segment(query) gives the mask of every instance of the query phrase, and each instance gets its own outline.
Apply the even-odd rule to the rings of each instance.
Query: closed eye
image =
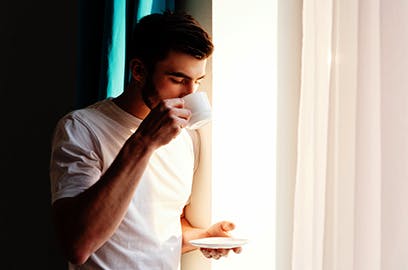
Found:
[[[192,81],[194,85],[200,85],[205,76],[205,74],[197,78],[193,81],[193,78],[192,78],[185,74],[181,72],[165,72],[171,82],[175,84],[182,85],[189,85]]]
[[[178,84],[182,84],[186,83],[186,79],[184,78],[174,77],[170,77],[170,80],[174,83]]]

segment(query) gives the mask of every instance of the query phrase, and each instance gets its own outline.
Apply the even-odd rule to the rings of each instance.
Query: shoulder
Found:
[[[79,109],[74,110],[66,114],[60,118],[56,125],[57,129],[60,128],[74,131],[78,129],[83,130],[81,131],[87,130],[91,130],[92,123],[97,120],[100,116],[100,108],[104,106],[105,102],[103,99],[103,101],[99,101],[87,107]]]
[[[54,144],[62,141],[81,142],[88,144],[93,144],[97,137],[94,130],[94,124],[100,116],[99,108],[103,102],[99,101],[99,102],[84,108],[74,110],[66,114],[58,120],[54,130],[53,139]]]

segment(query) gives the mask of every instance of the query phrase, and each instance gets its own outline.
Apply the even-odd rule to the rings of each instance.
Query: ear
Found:
[[[140,59],[136,58],[135,58],[130,61],[130,67],[131,71],[132,79],[140,83],[144,82],[146,74],[146,69],[143,63]]]

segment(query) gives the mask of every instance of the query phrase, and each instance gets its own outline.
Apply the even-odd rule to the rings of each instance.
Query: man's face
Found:
[[[196,91],[205,75],[205,71],[207,60],[199,60],[187,54],[171,51],[165,59],[157,63],[154,71],[146,80],[146,84],[143,90],[143,97],[146,104],[150,109],[156,106],[160,100],[181,97]]]

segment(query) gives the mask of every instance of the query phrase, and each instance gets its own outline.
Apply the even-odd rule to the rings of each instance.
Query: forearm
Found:
[[[182,240],[183,238],[182,245],[182,253],[185,253],[196,249],[198,248],[194,246],[189,243],[190,240],[207,237],[209,236],[206,229],[199,228],[195,227],[192,226],[187,219],[183,216],[181,218],[182,231],[183,235]]]
[[[54,205],[54,211],[57,227],[63,247],[66,251],[68,257],[73,263],[81,264],[113,234],[119,225],[127,211],[129,205],[133,197],[135,190],[146,167],[152,152],[150,148],[146,148],[142,142],[135,140],[125,144],[112,164],[98,182],[79,195],[73,198],[59,200]]]

